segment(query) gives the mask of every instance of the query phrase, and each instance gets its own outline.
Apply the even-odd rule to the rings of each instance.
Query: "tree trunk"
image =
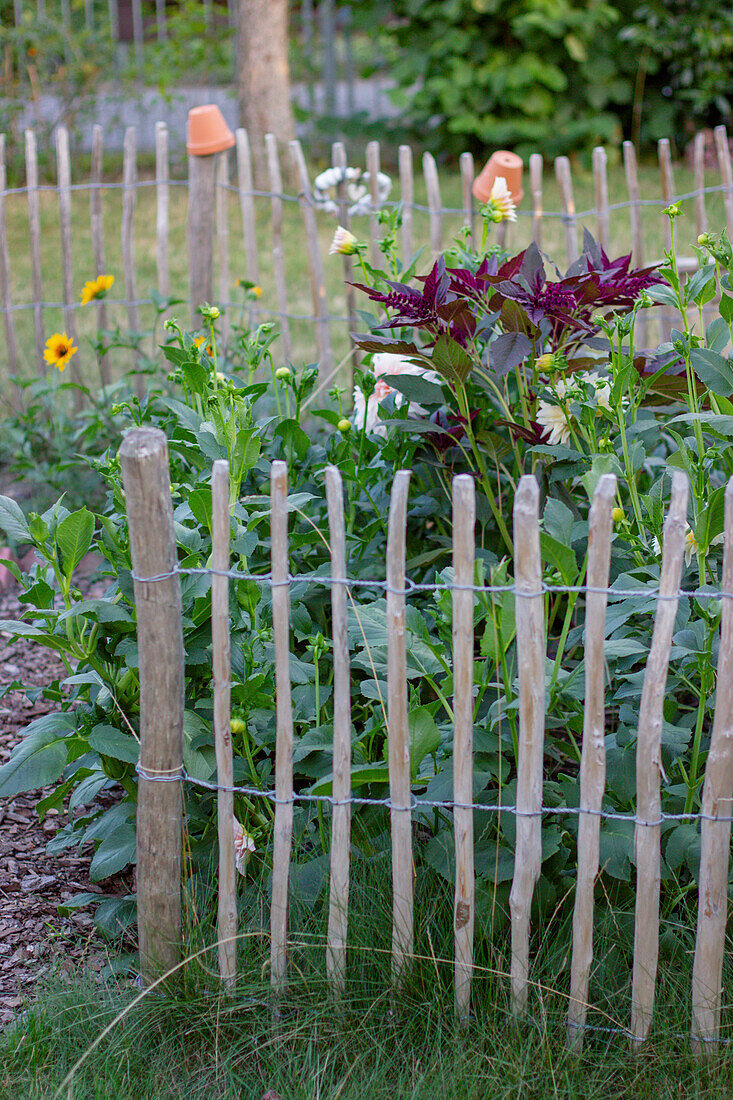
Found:
[[[294,121],[290,100],[290,83],[288,57],[288,0],[239,0],[238,45],[238,97],[241,123],[247,129],[253,150],[257,178],[261,178],[263,138],[266,133],[271,131],[282,143],[295,137]]]

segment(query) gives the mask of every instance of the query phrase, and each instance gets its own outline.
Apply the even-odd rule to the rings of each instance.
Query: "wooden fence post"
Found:
[[[719,1039],[722,973],[728,905],[728,882],[733,785],[733,601],[730,595],[733,591],[733,478],[725,491],[725,533],[722,590],[726,595],[722,603],[720,647],[716,686],[716,700],[712,734],[706,765],[702,804],[701,848],[699,882],[698,922],[692,981],[693,1048],[700,1053],[712,1053]]]
[[[326,468],[326,484],[331,555],[331,572],[334,582],[331,591],[334,672],[333,801],[328,938],[326,961],[328,975],[337,996],[345,992],[350,859],[351,791],[351,734],[350,665],[348,635],[347,600],[348,590],[343,582],[346,578],[346,544],[342,477],[336,466]]]
[[[212,638],[215,753],[217,766],[217,783],[220,788],[217,793],[217,813],[219,856],[218,912],[217,933],[220,976],[227,989],[232,989],[236,981],[236,938],[237,930],[236,877],[233,820],[233,761],[231,731],[231,681],[229,580],[226,574],[230,567],[230,511],[229,507],[230,475],[228,461],[218,460],[213,463],[211,484],[212,496],[212,568],[217,571],[212,575]]]
[[[401,980],[414,948],[413,907],[413,875],[411,813],[410,751],[407,703],[405,615],[405,563],[406,521],[410,471],[401,470],[396,473],[391,492],[387,550],[387,579],[386,614],[388,637],[388,760],[391,812],[393,900],[392,979],[395,985]]]
[[[605,742],[605,673],[604,652],[607,594],[602,590],[608,587],[611,553],[612,511],[616,490],[616,476],[606,473],[599,479],[593,498],[589,522],[587,586],[589,590],[587,594],[584,645],[585,680],[584,718],[580,775],[580,808],[577,848],[577,882],[573,924],[570,1000],[568,1010],[568,1043],[577,1047],[581,1044],[586,1019],[590,969],[593,955],[594,888],[599,865],[601,811],[605,784],[606,765]]]
[[[184,694],[184,659],[180,583],[175,573],[176,556],[166,436],[159,429],[140,427],[127,432],[119,451],[126,500],[133,570],[140,677],[140,767],[137,822],[138,931],[141,975],[145,986],[180,962],[181,953],[181,885],[182,809],[181,786]]]
[[[464,474],[455,477],[453,483],[453,549],[454,573],[452,641],[453,645],[454,711],[453,789],[456,868],[454,903],[455,971],[455,1006],[457,1017],[465,1022],[469,1015],[473,967],[475,904],[473,803],[473,726],[474,618],[474,562],[475,492],[473,476]]]
[[[637,790],[635,840],[637,878],[636,887],[634,956],[632,986],[631,1043],[638,1045],[646,1039],[652,1018],[658,960],[661,859],[661,811],[660,778],[664,696],[683,560],[688,492],[687,474],[677,470],[673,475],[671,499],[664,530],[664,540],[658,602],[651,645],[645,671],[640,706],[636,766],[636,786]]]
[[[289,872],[291,856],[293,820],[293,726],[289,662],[290,658],[290,634],[288,570],[287,467],[285,462],[275,460],[271,467],[271,573],[276,686],[276,744],[275,777],[276,800],[275,807],[271,912],[271,983],[276,991],[284,985],[287,967],[286,943],[287,937]]]
[[[517,770],[515,866],[510,896],[511,928],[511,1004],[514,1015],[525,1013],[527,1005],[529,962],[529,939],[531,904],[541,866],[542,846],[542,820],[541,816],[545,701],[544,696],[544,664],[546,655],[539,530],[539,485],[533,476],[525,475],[520,480],[514,503],[514,525],[517,655],[519,674],[519,755]]]
[[[189,196],[187,218],[187,229],[191,322],[194,327],[199,327],[200,320],[198,309],[205,303],[213,303],[213,251],[217,154],[197,155],[189,154]]]

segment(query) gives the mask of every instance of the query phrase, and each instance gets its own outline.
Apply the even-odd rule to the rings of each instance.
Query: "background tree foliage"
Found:
[[[683,144],[695,128],[724,121],[730,116],[733,79],[733,9],[712,0],[654,0],[642,5],[635,0],[406,0],[374,0],[359,7],[359,20],[380,23],[395,54],[391,72],[398,83],[407,120],[431,147],[455,154],[466,147],[508,146],[523,154],[539,150],[549,156],[631,136],[644,142],[668,135]]]

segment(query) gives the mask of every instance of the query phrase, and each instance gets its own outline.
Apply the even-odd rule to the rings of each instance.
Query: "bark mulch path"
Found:
[[[52,969],[68,980],[81,966],[90,974],[101,974],[108,962],[107,944],[97,933],[90,908],[76,910],[68,917],[59,916],[58,907],[80,892],[128,893],[128,884],[120,876],[101,884],[91,883],[88,877],[91,849],[77,856],[75,847],[53,856],[46,855],[46,844],[69,819],[68,815],[51,809],[41,825],[36,810],[37,803],[52,788],[0,800],[0,1028],[6,1025],[27,1001],[40,977]],[[4,684],[17,680],[28,686],[45,686],[65,673],[56,655],[28,642],[0,633],[0,682]],[[21,737],[21,731],[30,721],[53,710],[55,706],[41,697],[33,704],[20,692],[13,692],[0,699],[0,764],[4,763]],[[0,619],[18,619],[22,608],[13,589],[0,594]]]

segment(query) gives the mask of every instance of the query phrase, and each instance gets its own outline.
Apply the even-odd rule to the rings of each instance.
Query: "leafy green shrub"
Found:
[[[539,151],[549,157],[601,143],[619,143],[622,136],[648,142],[664,136],[686,140],[694,128],[728,120],[731,108],[733,15],[712,0],[692,4],[673,0],[653,0],[641,5],[632,0],[509,0],[371,0],[367,5],[394,51],[388,72],[400,88],[399,101],[405,106],[404,118],[430,147],[454,155],[469,147],[481,155],[488,149],[510,147],[523,156]]]
[[[389,276],[367,263],[360,242],[340,237],[362,268],[364,291],[380,312],[360,314],[373,330],[358,339],[375,359],[359,376],[356,411],[349,421],[336,388],[330,405],[305,419],[318,377],[314,367],[272,369],[273,326],[243,333],[221,354],[215,307],[204,310],[205,331],[195,336],[168,322],[174,342],[161,348],[172,372],[143,400],[120,403],[129,423],[155,423],[169,438],[176,539],[181,575],[186,664],[184,759],[189,776],[210,782],[215,776],[211,696],[210,468],[216,458],[230,460],[233,565],[231,604],[234,782],[263,791],[273,786],[275,730],[269,555],[269,463],[284,458],[289,467],[292,658],[296,792],[319,795],[331,792],[333,710],[327,514],[323,486],[325,466],[337,465],[346,485],[348,573],[360,583],[351,590],[353,789],[361,797],[384,799],[387,787],[385,547],[389,494],[395,470],[412,469],[407,535],[407,574],[428,587],[411,592],[406,620],[412,785],[418,798],[450,803],[453,718],[450,484],[453,474],[472,471],[477,488],[475,792],[479,805],[511,807],[515,798],[517,747],[517,668],[509,514],[519,475],[533,471],[543,492],[541,549],[547,597],[545,804],[559,813],[546,816],[539,911],[550,913],[574,887],[576,815],[561,812],[579,805],[578,767],[584,712],[582,588],[587,562],[589,501],[600,474],[614,471],[619,481],[606,651],[608,668],[606,809],[629,817],[602,823],[601,853],[606,894],[617,905],[632,904],[635,728],[660,576],[660,548],[671,473],[682,467],[690,477],[692,506],[684,587],[720,586],[724,485],[733,472],[733,369],[730,353],[733,259],[726,237],[701,239],[699,272],[681,281],[672,250],[661,272],[630,270],[629,256],[610,261],[589,235],[581,257],[562,278],[532,247],[515,257],[467,252],[461,240],[421,278],[399,266],[390,233],[384,247]],[[0,524],[15,542],[34,545],[39,562],[20,578],[27,610],[20,622],[0,622],[2,632],[34,640],[59,652],[68,676],[45,689],[64,709],[33,723],[0,774],[0,796],[56,784],[38,812],[65,801],[79,813],[54,839],[51,846],[94,845],[91,876],[102,880],[134,859],[139,682],[130,556],[118,460],[110,449],[95,464],[107,487],[106,505],[97,514],[58,503],[44,513],[25,516],[10,498],[0,498]],[[681,598],[663,717],[663,810],[674,815],[698,811],[714,689],[721,603],[702,593]],[[480,911],[505,920],[514,856],[514,818],[508,812],[477,814],[476,857]],[[328,869],[329,805],[304,801],[296,806],[296,889],[314,905],[322,895]],[[664,872],[670,907],[695,888],[699,844],[697,821],[665,825]],[[216,840],[214,793],[186,786],[186,817],[194,871],[207,874]],[[423,839],[418,857],[449,881],[454,873],[450,810],[439,806],[415,811]],[[234,811],[254,841],[260,872],[271,858],[271,802],[239,792]],[[677,310],[681,324],[655,352],[635,348],[637,313],[656,302]],[[389,812],[378,804],[355,811],[353,841],[367,858],[388,845]],[[77,564],[91,546],[101,554],[104,597],[84,600],[74,581]],[[697,329],[689,318],[711,302],[721,286],[720,317]],[[114,788],[120,799],[104,813],[93,802],[96,793]],[[117,900],[103,918],[108,929],[125,918]]]

